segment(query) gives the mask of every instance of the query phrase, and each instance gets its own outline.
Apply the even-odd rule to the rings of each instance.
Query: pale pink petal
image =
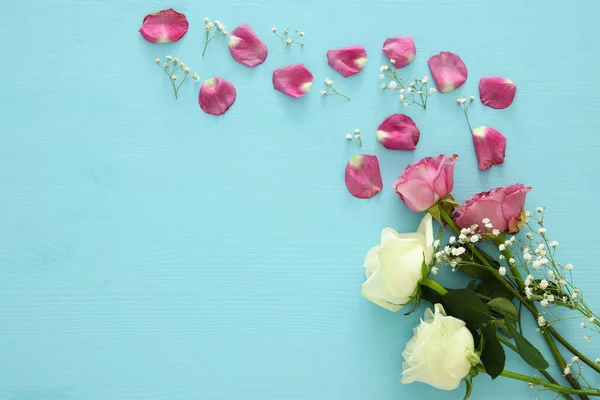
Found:
[[[238,62],[249,67],[255,67],[261,64],[266,60],[268,52],[264,43],[263,43],[249,26],[244,24],[234,29],[230,34],[228,43],[232,57]]]
[[[504,109],[511,105],[514,99],[518,87],[509,79],[498,77],[485,77],[480,79],[479,88],[481,102],[488,107],[496,109]]]
[[[501,133],[494,129],[486,126],[482,126],[472,131],[473,140],[478,161],[478,166],[481,171],[489,168],[495,164],[503,164],[504,162],[506,146],[506,138]]]
[[[409,36],[402,36],[404,37],[390,38],[386,39],[383,45],[383,51],[390,60],[394,60],[394,66],[397,68],[401,68],[407,66],[414,58],[416,54],[416,48],[413,39]]]
[[[204,81],[201,86],[199,97],[199,102],[200,106],[206,113],[214,115],[222,115],[234,104],[237,95],[235,87],[229,82],[221,78],[214,77]]]
[[[345,176],[346,185],[351,194],[358,198],[370,198],[374,196],[382,190],[383,186],[379,163],[377,157],[373,155],[354,155],[349,161],[346,167]]]
[[[421,212],[426,210],[434,204],[438,200],[434,191],[430,184],[426,181],[418,179],[403,181],[399,180],[395,181],[393,185],[397,193],[409,209],[414,212]]]
[[[151,14],[146,15],[139,31],[146,40],[155,43],[161,43],[174,42],[179,40],[187,33],[189,24],[185,15],[170,8]]]
[[[420,136],[420,132],[411,118],[403,114],[393,114],[385,119],[377,128],[376,137],[386,148],[394,150],[415,150]]]
[[[297,64],[286,67],[276,69],[273,73],[272,81],[275,89],[292,97],[297,98],[305,95],[309,91],[313,84],[314,79],[312,73],[302,64]]]
[[[433,56],[428,60],[428,64],[435,83],[439,92],[444,93],[448,93],[463,85],[467,81],[468,74],[466,66],[458,55],[448,52],[441,52],[440,54]]]
[[[360,46],[351,46],[351,47],[329,50],[327,54],[329,65],[345,77],[347,77],[358,73],[364,68],[368,60],[367,53],[364,47]]]

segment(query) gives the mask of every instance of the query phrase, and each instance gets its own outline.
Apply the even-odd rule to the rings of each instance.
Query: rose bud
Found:
[[[480,225],[480,229],[484,232],[488,233],[495,229],[505,233],[517,233],[523,222],[524,205],[527,193],[532,189],[530,187],[526,187],[522,184],[514,184],[507,187],[501,187],[474,195],[470,198],[462,205],[456,209],[453,218],[458,227],[463,228],[468,228],[475,224]],[[489,219],[492,227],[481,226],[484,219]]]
[[[394,182],[393,187],[407,207],[414,212],[421,212],[426,210],[451,193],[454,183],[453,178],[454,166],[458,157],[456,154],[451,157],[444,155],[440,155],[436,157],[428,157],[416,162],[409,164],[402,172],[401,176]]]

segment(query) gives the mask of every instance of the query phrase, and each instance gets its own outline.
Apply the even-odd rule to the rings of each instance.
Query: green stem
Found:
[[[506,338],[498,334],[497,336],[499,341],[503,343],[506,347],[510,348],[514,353],[520,354],[518,348]],[[551,383],[558,385],[558,382],[546,371],[541,369],[537,371],[543,376]],[[565,399],[569,400],[573,400],[573,398],[567,394],[563,393],[562,395]]]
[[[596,396],[600,397],[600,390],[594,389],[573,389],[557,384],[544,381],[540,379],[516,373],[508,370],[505,370],[499,375],[507,378],[524,382],[531,383],[535,385],[540,386],[558,393],[565,394],[573,394],[583,396]],[[485,369],[482,365],[478,365],[477,368],[481,373],[486,373]]]
[[[536,307],[522,296],[518,291],[514,289],[512,285],[498,273],[474,245],[469,245],[470,248],[475,256],[482,262],[484,267],[490,271],[498,281],[502,283],[509,292],[516,298],[530,311],[537,322],[540,315]],[[572,353],[578,357],[587,364],[591,366],[590,364],[580,357],[581,353],[571,346],[550,326],[542,330],[543,337],[562,372],[566,366],[566,362],[555,342],[551,333],[554,331],[558,337],[554,337],[564,345],[566,343],[573,349]],[[451,218],[445,211],[441,210],[440,214],[442,218],[454,232],[459,233],[460,231],[458,227]],[[571,385],[576,389],[580,389],[581,387],[577,380],[571,375],[567,375],[566,378]],[[594,365],[592,368],[599,372],[600,365]],[[581,398],[585,400],[585,396],[582,394]]]
[[[349,100],[351,100],[351,98],[345,95],[340,93],[331,86],[330,85],[331,90],[336,94]]]
[[[429,288],[435,291],[441,295],[443,296],[444,295],[448,293],[448,291],[440,284],[436,281],[427,277],[426,277],[421,280],[420,284]]]

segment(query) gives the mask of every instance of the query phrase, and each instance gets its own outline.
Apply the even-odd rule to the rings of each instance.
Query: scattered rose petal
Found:
[[[146,40],[155,43],[161,43],[174,42],[179,40],[187,33],[189,24],[185,15],[170,8],[151,14],[146,15],[144,18],[143,23],[139,31]]]
[[[420,132],[412,119],[406,115],[402,114],[393,114],[385,119],[379,126],[376,133],[377,138],[387,149],[396,150],[415,150],[420,136]]]
[[[428,60],[428,64],[439,93],[448,93],[463,85],[467,81],[468,74],[466,66],[458,55],[448,52],[441,52],[440,54],[433,56]]]
[[[383,52],[390,60],[394,60],[394,66],[397,68],[401,68],[407,66],[414,58],[416,54],[416,48],[413,39],[409,36],[402,36],[404,37],[390,38],[386,39],[383,45]]]
[[[474,145],[478,161],[478,166],[481,171],[489,168],[495,164],[503,164],[504,162],[506,146],[506,138],[498,131],[490,127],[482,126],[472,131]]]
[[[248,25],[244,24],[234,29],[230,34],[228,43],[232,57],[238,62],[249,67],[255,67],[261,64],[266,60],[268,52],[265,45]]]
[[[292,97],[297,98],[305,95],[309,91],[313,84],[313,74],[302,64],[298,64],[276,69],[273,73],[272,81],[275,89]]]
[[[346,77],[359,73],[366,65],[368,60],[365,48],[361,46],[351,46],[351,47],[329,50],[327,54],[329,65],[345,77]]]
[[[499,109],[504,109],[511,105],[514,99],[518,87],[509,79],[498,77],[482,77],[479,84],[480,98],[482,103],[490,108]]]
[[[234,103],[237,95],[235,87],[229,82],[221,78],[214,77],[206,80],[202,83],[199,95],[199,102],[200,106],[206,113],[214,115],[223,115]]]
[[[348,189],[352,195],[358,198],[370,198],[374,196],[382,190],[383,186],[379,163],[377,157],[373,155],[355,155],[348,162],[345,173],[345,181]]]

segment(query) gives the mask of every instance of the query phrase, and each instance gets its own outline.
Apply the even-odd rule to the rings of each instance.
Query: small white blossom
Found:
[[[171,75],[171,78],[174,82],[177,78],[177,76],[175,75]]]
[[[589,319],[588,317],[588,321],[591,323],[594,323],[595,319],[595,317],[591,317]]]
[[[557,241],[552,241],[549,243],[551,247],[556,248],[560,245],[559,244]]]
[[[527,238],[530,239],[534,236],[532,234],[531,232],[527,232],[526,235]]]
[[[501,276],[505,276],[506,274],[506,268],[504,266],[500,266],[502,267],[499,267],[498,271]]]
[[[204,23],[207,23],[211,20],[207,17],[206,17],[203,19]],[[273,32],[275,29],[276,28],[273,28]]]
[[[414,87],[415,86],[415,82],[413,81],[412,80],[409,84],[410,87]]]
[[[274,27],[270,30],[274,33],[277,31],[276,27]]]
[[[354,131],[355,134],[360,135],[360,129],[356,128]]]
[[[350,134],[348,134],[344,137],[348,140],[352,140],[352,135]]]
[[[600,365],[600,358],[596,358],[595,363]]]
[[[396,60],[394,59],[390,59],[390,63],[394,65],[396,64]]]
[[[470,241],[473,243],[477,243],[478,242],[480,238],[479,235],[475,234],[477,235],[473,235],[470,237]]]
[[[498,248],[500,251],[504,251],[505,250],[505,246],[504,244],[500,244]]]
[[[424,76],[421,80],[421,81],[423,84],[427,84],[429,79],[429,77],[428,76]]]
[[[433,244],[433,247],[436,248],[440,246],[440,240],[435,240]]]
[[[579,357],[577,356],[573,356],[572,358],[572,362],[575,363],[579,362]]]
[[[536,210],[538,213],[543,213],[543,210],[545,210],[541,207],[537,207]]]
[[[546,229],[542,227],[543,228],[539,228],[538,230],[538,233],[543,234],[546,232]]]
[[[574,267],[573,266],[572,264],[567,264],[565,268],[569,271],[572,271]]]
[[[515,264],[516,260],[513,258],[511,258],[508,260],[510,264]]]
[[[383,83],[380,85],[381,89],[386,89],[387,87],[386,83]]]
[[[503,255],[499,255],[499,259],[502,260],[506,259],[505,258],[505,256]]]
[[[405,103],[403,104],[404,108],[408,108],[409,106],[409,104],[407,103]]]
[[[457,101],[458,104],[464,104],[466,101],[466,99],[464,98],[458,98]]]
[[[379,79],[385,79],[385,75],[384,74],[380,74],[379,77]]]
[[[569,364],[568,363],[564,369],[563,374],[566,376],[571,374],[571,365]]]
[[[466,249],[463,247],[452,248],[452,255],[456,257],[457,257],[465,253]]]
[[[323,96],[327,95],[327,91],[326,90],[322,90],[321,89],[320,94]]]
[[[432,94],[436,92],[436,89],[434,88],[430,88],[429,90],[430,94]]]
[[[548,306],[548,300],[546,299],[544,299],[540,301],[540,305],[545,308],[549,307]]]
[[[544,317],[540,315],[537,320],[538,326],[541,327],[545,326],[546,325],[546,321]]]
[[[172,56],[168,55],[167,54],[166,58],[169,62],[170,61],[172,60]]]
[[[529,287],[531,284],[534,278],[533,275],[529,274],[524,281],[524,283],[525,287]]]
[[[389,69],[390,69],[388,65],[384,65],[380,67],[380,72],[389,71]]]
[[[541,280],[539,284],[540,288],[544,289],[544,290],[549,286],[549,282],[547,280],[543,279],[544,280]]]
[[[492,234],[496,236],[500,235],[500,231],[498,229],[494,229],[492,232]]]
[[[446,255],[450,255],[451,253],[452,247],[451,247],[447,245],[446,247],[445,245],[444,252]]]
[[[531,254],[529,253],[525,253],[523,256],[523,258],[527,261],[531,260],[532,258]]]
[[[405,96],[401,94],[399,97],[401,101],[404,101],[405,100]]]
[[[174,58],[173,61],[174,64],[177,64],[179,62],[178,58]]]
[[[475,99],[475,96],[470,96],[469,98],[472,103]]]
[[[449,239],[449,243],[452,244],[456,241],[456,237],[455,236],[451,236]]]
[[[483,224],[487,224],[491,222],[489,218],[484,218],[482,221]]]
[[[155,61],[156,64],[160,64],[161,61],[158,57]]]
[[[286,41],[287,44],[291,44],[292,43],[292,39],[289,39],[289,37]]]
[[[401,93],[405,93],[405,88],[404,90],[403,88],[398,91]]]
[[[555,300],[555,299],[554,295],[546,295],[546,299],[547,299],[549,303],[553,303]]]
[[[462,233],[460,234],[458,239],[460,243],[463,243],[467,241],[467,236],[464,234]]]
[[[590,336],[584,336],[584,341],[586,342],[590,342],[591,338]]]
[[[525,292],[527,299],[531,299],[533,295],[533,292],[531,288],[530,287],[526,287],[525,290]]]
[[[299,35],[300,37],[304,37],[305,36],[305,32],[300,32]]]
[[[431,268],[431,272],[434,276],[435,275],[439,272],[439,268],[437,267],[433,267]]]
[[[195,82],[198,82],[200,78],[199,77],[199,76],[195,71],[192,77]]]
[[[187,73],[191,72],[191,69],[188,67],[187,67],[183,70]]]
[[[407,90],[408,93],[413,93],[413,91],[414,91],[412,87],[409,87]]]
[[[394,89],[397,88],[397,83],[394,81],[390,81],[388,85],[388,86],[390,89]]]
[[[541,263],[537,260],[533,262],[532,265],[535,270],[539,269],[541,267]]]

